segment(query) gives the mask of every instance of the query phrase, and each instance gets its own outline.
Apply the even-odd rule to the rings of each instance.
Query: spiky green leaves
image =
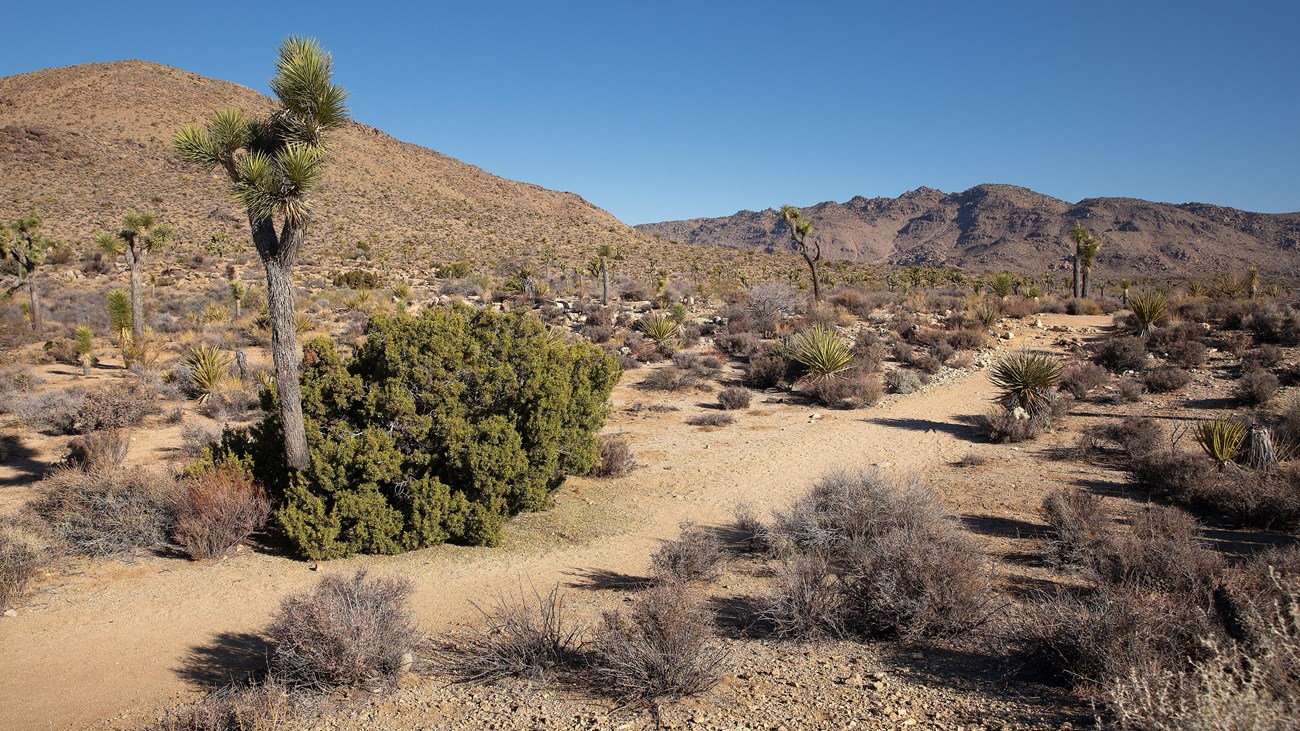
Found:
[[[229,354],[213,346],[199,346],[190,351],[185,360],[189,373],[189,383],[199,402],[204,403],[228,379],[231,359]]]
[[[1100,248],[1100,241],[1093,236],[1086,227],[1079,225],[1073,228],[1070,235],[1076,246],[1076,253],[1079,258],[1081,266],[1084,270],[1090,270],[1094,264],[1095,258]]]
[[[297,224],[306,220],[311,210],[310,193],[318,183],[323,170],[326,152],[323,148],[301,143],[291,143],[271,154],[260,151],[253,151],[241,156],[236,164],[235,178],[232,189],[235,196],[256,219],[280,215]]]
[[[797,334],[789,339],[786,346],[789,357],[807,368],[811,380],[818,381],[836,377],[850,367],[853,358],[849,344],[833,329],[818,325]]]
[[[346,91],[331,83],[332,60],[313,37],[292,36],[285,40],[278,51],[276,64],[277,73],[270,83],[271,89],[280,100],[286,113],[280,117],[287,140],[313,145],[323,144],[322,133],[347,122]]]
[[[1195,439],[1205,452],[1222,468],[1235,459],[1241,453],[1246,433],[1246,425],[1239,420],[1232,418],[1221,418],[1198,422],[1194,430]]]
[[[664,313],[654,313],[644,317],[637,322],[637,327],[645,334],[646,338],[656,343],[661,343],[676,336],[678,329],[678,323]]]
[[[1054,390],[1060,382],[1062,369],[1060,363],[1049,355],[1022,351],[1005,357],[991,368],[988,377],[991,383],[1000,390],[998,400],[1008,409],[1022,408],[1030,417],[1045,412],[1051,408]]]
[[[802,216],[802,212],[796,207],[788,204],[782,206],[778,215],[786,223],[790,230],[792,238],[798,243],[802,243],[813,230],[813,224]]]
[[[1132,312],[1138,334],[1145,337],[1159,324],[1165,321],[1169,317],[1168,300],[1164,292],[1156,290],[1129,297],[1129,306]]]

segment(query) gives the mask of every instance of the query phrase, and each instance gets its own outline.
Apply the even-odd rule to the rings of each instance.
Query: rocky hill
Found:
[[[153,210],[177,227],[181,246],[197,246],[224,232],[234,242],[247,241],[247,225],[240,208],[228,199],[224,181],[218,174],[202,175],[183,165],[172,151],[171,138],[183,124],[203,121],[215,110],[234,106],[258,113],[273,105],[270,99],[246,87],[147,62],[127,61],[60,68],[0,78],[0,221],[37,209],[46,219],[46,230],[58,239],[87,247],[95,232],[112,229],[129,210]],[[501,178],[436,152],[395,139],[374,128],[353,122],[332,137],[334,154],[323,183],[304,262],[326,264],[350,257],[384,257],[417,265],[466,259],[486,267],[505,261],[544,258],[548,248],[560,262],[577,265],[589,258],[599,244],[612,243],[633,260],[671,262],[694,258],[700,266],[724,258],[723,252],[703,247],[685,258],[680,246],[670,246],[638,232],[578,196]]]
[[[894,198],[854,198],[844,203],[826,202],[803,209],[821,237],[824,257],[862,262],[953,266],[971,269],[1040,271],[1069,269],[1069,231],[1079,223],[1089,228],[1103,241],[1098,260],[1102,276],[1212,276],[1214,272],[1241,271],[1253,264],[1269,275],[1300,276],[1300,213],[1264,214],[1199,203],[1175,205],[1128,198],[1091,198],[1072,204],[1014,185],[981,185],[952,195],[923,187]],[[764,251],[789,251],[788,233],[773,209],[741,212],[732,216],[641,225],[636,228],[667,241]]]

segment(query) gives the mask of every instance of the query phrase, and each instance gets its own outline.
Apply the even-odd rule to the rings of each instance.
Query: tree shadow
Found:
[[[214,689],[260,677],[267,672],[271,646],[267,639],[259,634],[240,632],[223,632],[216,635],[212,642],[192,647],[176,671],[177,675],[189,682],[204,688]]]
[[[593,591],[637,591],[645,589],[653,585],[654,581],[651,577],[638,576],[605,569],[579,569],[564,573],[576,579],[568,582],[568,586],[578,589]]]
[[[1233,397],[1207,397],[1209,398],[1189,399],[1184,402],[1184,406],[1188,408],[1212,410],[1229,409],[1234,409],[1241,406],[1242,402],[1238,399]],[[1174,417],[1195,421],[1200,420],[1192,417]]]
[[[943,422],[928,419],[876,417],[862,420],[867,422],[893,428],[921,432],[928,432],[939,431],[963,440],[975,443],[987,443],[987,439],[982,435],[977,427],[971,422],[978,417],[956,417],[963,423]]]
[[[772,623],[763,616],[760,600],[752,596],[736,595],[734,596],[716,596],[708,599],[708,606],[714,616],[715,624],[720,634],[731,639],[757,639],[771,637],[774,631]]]
[[[37,452],[25,444],[19,435],[2,435],[0,439],[0,453],[3,457],[0,464],[13,468],[16,474],[10,477],[0,479],[0,487],[14,486],[36,482],[42,478],[49,466],[43,462],[36,459]]]

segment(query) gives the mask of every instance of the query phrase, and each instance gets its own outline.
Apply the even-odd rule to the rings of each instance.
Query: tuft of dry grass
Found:
[[[592,476],[602,478],[614,478],[626,476],[634,469],[636,465],[633,453],[626,440],[620,436],[605,436],[600,438],[600,458],[591,471]]]
[[[92,557],[127,553],[164,544],[173,525],[177,491],[176,482],[166,474],[140,467],[128,468],[100,468],[85,470],[77,468],[59,468],[36,486],[36,495],[31,504],[32,510],[49,523],[54,534],[74,552]]]
[[[710,582],[718,578],[722,556],[722,545],[714,534],[689,521],[681,523],[679,537],[660,546],[651,557],[651,571],[660,582],[681,582],[685,583]]]
[[[451,639],[444,644],[442,666],[453,675],[466,682],[493,681],[507,676],[536,681],[544,681],[566,666],[574,665],[579,657],[582,629],[568,621],[564,611],[564,598],[557,586],[544,596],[532,587],[526,592],[521,588],[517,595],[499,596],[495,605],[488,609],[475,606],[482,618],[482,625],[468,633]]]

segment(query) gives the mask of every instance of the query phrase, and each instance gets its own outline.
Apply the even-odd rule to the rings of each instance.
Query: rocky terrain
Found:
[[[844,203],[825,202],[802,209],[821,237],[824,257],[870,263],[958,267],[968,270],[1070,271],[1068,231],[1082,223],[1102,240],[1097,269],[1101,277],[1212,277],[1215,272],[1243,271],[1254,263],[1272,276],[1293,276],[1300,271],[1300,213],[1265,214],[1200,203],[1175,205],[1128,198],[1091,198],[1072,204],[1018,186],[985,184],[954,194],[923,187],[892,198],[854,198]],[[733,216],[644,224],[637,229],[666,241],[775,252],[789,250],[788,233],[773,209],[740,212]]]

